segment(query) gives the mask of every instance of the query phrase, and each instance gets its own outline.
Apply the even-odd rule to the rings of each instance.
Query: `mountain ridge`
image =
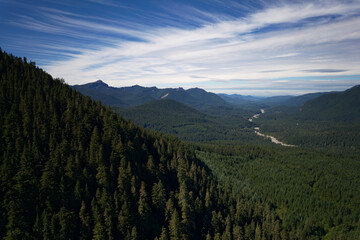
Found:
[[[332,92],[313,92],[315,93],[310,93],[297,96],[289,95],[278,96],[262,97],[258,97],[250,95],[246,95],[232,94],[231,95],[225,94],[217,94],[222,98],[229,103],[234,105],[243,106],[247,106],[270,107],[277,107],[281,106],[292,107],[299,107],[309,100],[313,99],[326,94],[330,93]]]
[[[282,228],[279,221],[270,221],[278,218],[275,212],[264,207],[259,208],[262,202],[233,195],[230,188],[224,188],[215,181],[207,167],[197,159],[194,152],[177,138],[139,128],[110,109],[70,88],[59,79],[53,79],[49,74],[19,58],[7,55],[0,50],[0,232],[0,239],[170,239],[211,239],[215,236],[225,239],[233,239],[244,238],[244,231],[255,235],[255,226],[272,226],[268,229],[256,229],[273,238],[279,235]],[[269,219],[262,219],[257,216],[269,215]],[[276,227],[277,232],[270,231]]]
[[[124,118],[132,121],[142,127],[170,134],[176,134],[181,140],[188,141],[202,141],[238,139],[245,134],[244,129],[251,125],[248,120],[240,115],[227,115],[224,113],[220,116],[212,116],[187,105],[171,99],[165,98],[166,99],[154,100],[141,105],[128,108],[115,108]]]
[[[320,120],[335,120],[348,121],[360,119],[360,84],[341,92],[334,92],[326,94],[310,100],[303,104],[303,105],[300,109],[299,115],[303,117]]]
[[[160,89],[156,87],[143,87],[138,85],[134,85],[129,87],[119,87],[121,88],[112,87],[100,80],[98,81],[81,85],[73,85],[72,87],[82,93],[96,100],[100,100],[103,104],[115,107],[124,107],[126,108],[140,105],[153,100],[158,100],[162,98],[167,98],[175,100],[197,109],[200,109],[212,106],[226,106],[228,103],[215,94],[199,88],[193,88],[186,90],[180,87],[178,88],[168,88]]]

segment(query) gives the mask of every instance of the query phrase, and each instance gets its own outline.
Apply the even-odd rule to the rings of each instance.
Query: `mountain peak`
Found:
[[[223,106],[227,104],[226,102],[215,94],[211,93],[199,88],[195,88],[187,90],[181,87],[177,88],[171,88],[159,89],[155,87],[143,87],[138,85],[134,85],[129,87],[124,87],[118,88],[109,86],[100,80],[95,82],[82,85],[73,86],[79,91],[97,100],[101,100],[103,102],[107,102],[111,97],[114,101],[108,105],[117,106],[121,106],[125,107],[141,105],[149,101],[168,98],[188,105],[197,109],[215,106]]]
[[[101,80],[97,80],[97,81],[89,83],[82,85],[74,85],[77,86],[84,86],[90,88],[96,88],[107,87],[105,88],[109,87],[108,84],[107,84]]]
[[[97,80],[97,81],[93,83],[93,85],[100,86],[110,87],[107,85],[109,84],[107,84],[101,80]]]

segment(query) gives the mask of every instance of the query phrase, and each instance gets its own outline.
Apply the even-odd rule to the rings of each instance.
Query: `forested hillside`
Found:
[[[282,227],[281,221],[272,208],[258,200],[242,197],[233,193],[230,186],[223,188],[218,185],[207,168],[195,158],[195,154],[177,139],[136,127],[130,122],[124,120],[112,110],[83,96],[67,86],[60,79],[55,79],[25,59],[17,58],[0,51],[0,235],[0,239],[261,239],[288,239],[288,234]]]
[[[206,109],[207,114],[198,111],[186,105],[176,101],[168,99],[152,101],[142,105],[125,109],[116,108],[119,113],[124,117],[143,127],[169,134],[173,134],[185,141],[236,141],[240,142],[251,141],[256,141],[256,137],[249,128],[252,124],[243,115],[243,111],[231,108],[228,112],[226,108],[214,108]],[[209,115],[214,111],[221,114],[214,116]]]
[[[327,92],[318,92],[314,93],[310,93],[302,95],[296,96],[287,95],[283,96],[262,97],[250,96],[245,96],[234,94],[230,95],[224,94],[217,94],[227,102],[233,105],[240,106],[243,108],[248,108],[252,109],[257,108],[257,109],[262,108],[277,107],[281,106],[292,107],[299,107],[308,101],[319,97],[323,95],[330,94]]]
[[[327,94],[324,95],[309,101],[305,103],[300,112],[299,117],[307,119],[324,120],[347,121],[352,121],[360,119],[360,84],[345,91]]]
[[[360,86],[355,86],[345,91],[329,93],[308,101],[300,108],[287,108],[281,107],[269,109],[258,119],[254,122],[259,125],[261,130],[265,133],[274,136],[282,141],[309,148],[320,148],[326,150],[336,152],[355,152],[360,153]]]

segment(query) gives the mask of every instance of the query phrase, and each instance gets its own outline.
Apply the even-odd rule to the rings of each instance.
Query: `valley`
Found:
[[[279,145],[289,147],[295,147],[295,145],[287,144],[278,140],[274,137],[269,135],[262,134],[262,133],[258,131],[261,130],[257,127],[254,127],[255,131],[254,132],[259,136],[270,139],[271,141],[272,142]]]
[[[130,121],[124,119],[112,109],[81,94],[68,86],[60,79],[54,79],[47,73],[22,59],[0,51],[0,186],[0,239],[7,239],[207,239],[217,238],[236,239],[246,237],[250,239],[259,234],[273,239],[288,233],[282,226],[277,213],[260,200],[234,194],[233,189],[221,185],[208,167],[197,157],[192,145],[182,142],[176,137],[138,127]],[[193,112],[194,117],[204,116],[196,110],[190,110],[185,106],[181,105],[184,110]],[[166,105],[175,103],[164,101]]]
[[[22,239],[29,235],[39,238],[65,238],[132,239],[257,239],[260,235],[265,239],[356,239],[360,232],[359,152],[360,146],[358,105],[350,104],[359,99],[358,87],[328,96],[324,93],[297,97],[295,107],[293,97],[270,98],[273,101],[248,97],[248,104],[241,98],[243,108],[216,95],[200,89],[184,90],[179,88],[162,90],[137,86],[122,89],[122,98],[116,97],[119,90],[99,81],[86,85],[94,101],[79,92],[81,88],[71,88],[25,61],[1,52],[1,91],[0,120],[1,179],[0,238]],[[343,104],[329,111],[327,103],[339,95]],[[178,101],[170,96],[178,96],[182,101]],[[297,106],[304,99],[309,101]],[[286,99],[292,102],[282,105]]]
[[[0,0],[0,240],[298,240],[360,240],[360,0],[296,0],[233,0],[119,1],[115,0],[57,1]]]
[[[260,127],[254,127],[254,132],[259,136],[270,139],[272,143],[278,144],[282,146],[291,147],[295,147],[295,145],[287,144],[283,142],[280,141],[274,137],[269,135],[262,134],[260,131]],[[254,115],[250,118],[249,119],[248,118],[249,122],[253,122],[253,120],[259,118],[260,115],[265,113],[265,111],[264,109],[260,109],[260,113],[258,113]]]
[[[360,103],[358,89],[355,87],[343,92],[317,93],[294,97],[290,96],[282,97],[260,98],[249,97],[243,98],[238,96],[229,98],[223,94],[219,96],[228,101],[225,105],[194,109],[190,106],[180,105],[175,101],[164,98],[131,108],[114,108],[122,115],[143,127],[176,135],[194,149],[197,158],[207,165],[213,175],[224,187],[231,188],[241,196],[262,201],[270,206],[277,213],[282,225],[287,231],[285,239],[331,239],[341,236],[355,240],[359,230],[360,209],[357,207],[360,194],[353,179],[360,179],[359,173],[360,126],[357,120],[359,104],[350,104],[351,101]],[[344,105],[336,110],[323,105],[324,99],[332,98],[340,94]]]

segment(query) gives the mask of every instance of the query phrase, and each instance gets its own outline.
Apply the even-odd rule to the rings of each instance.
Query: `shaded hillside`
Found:
[[[299,107],[310,100],[329,93],[325,92],[319,92],[317,93],[311,93],[298,96],[293,96],[289,95],[285,96],[260,97],[250,96],[244,96],[235,94],[231,95],[223,94],[217,94],[227,102],[233,105],[240,106],[244,108],[255,108],[253,107],[262,108],[277,107],[281,106],[290,107]]]
[[[219,93],[221,94],[217,94],[226,101],[235,105],[240,104],[243,102],[256,102],[260,101],[266,97],[260,97],[248,95],[232,94],[223,94]]]
[[[265,106],[259,102],[263,99],[264,99],[264,97],[248,96],[241,95],[237,94],[216,94],[219,96],[225,101],[231,105],[231,106],[240,107],[244,109],[257,110],[264,107]]]
[[[206,141],[225,140],[248,141],[253,141],[256,139],[251,130],[248,129],[251,125],[247,119],[239,115],[230,115],[236,113],[235,109],[230,108],[228,112],[225,111],[223,116],[210,116],[196,110],[186,105],[173,100],[165,99],[152,101],[143,105],[125,109],[117,109],[118,112],[121,113],[124,118],[129,119],[143,127],[159,131],[170,134],[175,134],[183,140],[190,141]],[[212,109],[215,111],[220,111],[223,109]],[[239,114],[244,114],[241,110]],[[210,111],[208,108],[206,111]]]
[[[223,101],[220,97],[213,93],[205,91],[205,90],[198,88],[192,88],[185,91],[192,97],[187,99],[191,100],[187,104],[186,99],[183,100],[185,104],[194,107],[198,109],[202,109],[208,107],[212,107],[225,106],[227,105],[225,101]],[[182,102],[181,99],[176,99],[180,102]]]
[[[268,239],[279,239],[281,235],[287,237],[286,232],[281,229],[281,222],[270,207],[253,200],[237,197],[231,193],[230,186],[222,188],[214,181],[206,167],[196,159],[195,155],[177,139],[150,132],[135,126],[130,122],[124,120],[110,109],[106,108],[75,91],[30,63],[0,51],[0,239],[185,239],[251,239],[263,236]]]
[[[117,96],[118,94],[113,90],[116,90],[112,88],[100,80],[93,83],[85,84],[80,86],[76,85],[72,87],[78,90],[84,95],[88,96],[92,99],[96,101],[101,101],[103,105],[108,105],[113,106],[114,104],[117,106],[128,106],[128,104],[122,100],[121,99],[121,98]]]
[[[330,93],[319,97],[305,103],[301,109],[301,113],[298,115],[303,118],[325,120],[334,120],[351,121],[360,119],[360,84],[354,87],[342,92]]]
[[[185,90],[182,88],[172,89],[174,88],[159,89],[155,87],[142,87],[137,85],[130,87],[124,87],[120,88],[110,87],[100,80],[99,81],[82,85],[76,85],[72,87],[95,100],[101,100],[102,103],[108,105],[115,107],[130,107],[140,105],[152,100],[157,100],[165,98],[175,100],[197,109],[200,109],[213,106],[224,106],[228,104],[216,94],[204,91],[203,89],[196,88]]]
[[[325,149],[337,152],[360,152],[360,87],[356,86],[345,91],[329,93],[313,99],[305,103],[301,108],[279,107],[275,107],[268,110],[254,122],[260,126],[262,131],[277,138],[282,141],[288,142],[299,146]]]
[[[119,110],[123,117],[133,120],[136,123],[144,127],[148,127],[154,130],[162,131],[168,133],[176,133],[174,127],[179,126],[186,124],[195,124],[201,122],[206,122],[206,115],[186,105],[173,100],[167,99],[160,100],[151,101],[142,105],[127,109],[123,109]]]
[[[328,92],[319,92],[317,93],[311,93],[298,96],[295,96],[289,99],[285,102],[278,104],[281,105],[287,106],[291,107],[291,106],[295,107],[299,107],[305,103],[310,100],[315,99],[323,95],[328,94]]]

